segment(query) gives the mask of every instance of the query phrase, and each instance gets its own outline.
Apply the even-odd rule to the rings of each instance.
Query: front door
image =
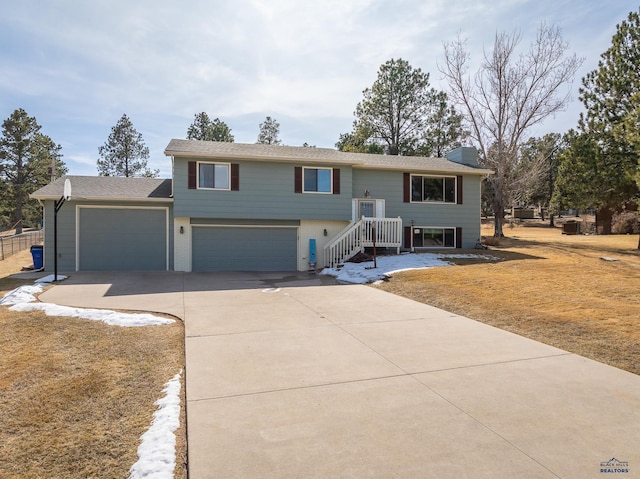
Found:
[[[376,217],[376,200],[358,200],[358,218],[364,217]]]
[[[356,198],[352,198],[352,221],[356,222],[364,216],[370,218],[385,218],[385,199]]]

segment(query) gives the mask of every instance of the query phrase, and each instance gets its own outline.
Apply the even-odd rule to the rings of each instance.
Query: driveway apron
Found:
[[[636,375],[438,309],[362,285],[328,285],[312,274],[232,274],[193,273],[88,275],[79,273],[42,295],[41,300],[74,306],[119,308],[169,312],[184,319],[186,334],[186,379],[189,479],[222,478],[571,478],[640,477],[640,377]]]

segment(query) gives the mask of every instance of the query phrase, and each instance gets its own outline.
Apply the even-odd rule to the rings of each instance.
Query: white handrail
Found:
[[[343,263],[346,259],[351,257],[358,252],[363,250],[364,248],[361,244],[362,229],[363,221],[359,221],[350,225],[340,233],[329,243],[325,246],[324,251],[325,262],[326,266],[333,268],[339,264]]]
[[[374,238],[373,234],[375,230],[375,245],[381,247],[396,247],[398,254],[402,243],[402,220],[400,217],[396,218],[373,218],[364,216],[357,222],[349,225],[324,247],[325,265],[331,268],[343,263],[357,253],[364,251],[365,247],[372,247]]]

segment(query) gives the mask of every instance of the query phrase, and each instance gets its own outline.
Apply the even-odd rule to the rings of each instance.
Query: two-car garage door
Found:
[[[192,226],[192,271],[297,271],[297,228],[293,227],[220,226]]]

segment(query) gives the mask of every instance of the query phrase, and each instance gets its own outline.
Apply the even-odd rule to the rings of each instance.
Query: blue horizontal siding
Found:
[[[463,175],[463,204],[435,203],[405,203],[403,191],[403,171],[395,171],[355,169],[353,175],[353,185],[352,192],[354,198],[364,198],[364,189],[368,189],[372,199],[385,199],[385,213],[387,217],[402,217],[404,226],[410,226],[412,219],[415,226],[453,227],[461,227],[463,236],[462,240],[464,248],[473,248],[480,235],[480,198],[481,176],[477,175]],[[423,174],[434,174],[432,171]]]
[[[174,158],[174,214],[178,217],[270,219],[296,220],[305,219],[349,220],[351,215],[351,167],[340,167],[341,183],[341,194],[294,193],[294,168],[303,164],[248,161],[227,161],[239,164],[239,191],[223,191],[188,189],[188,158]]]

